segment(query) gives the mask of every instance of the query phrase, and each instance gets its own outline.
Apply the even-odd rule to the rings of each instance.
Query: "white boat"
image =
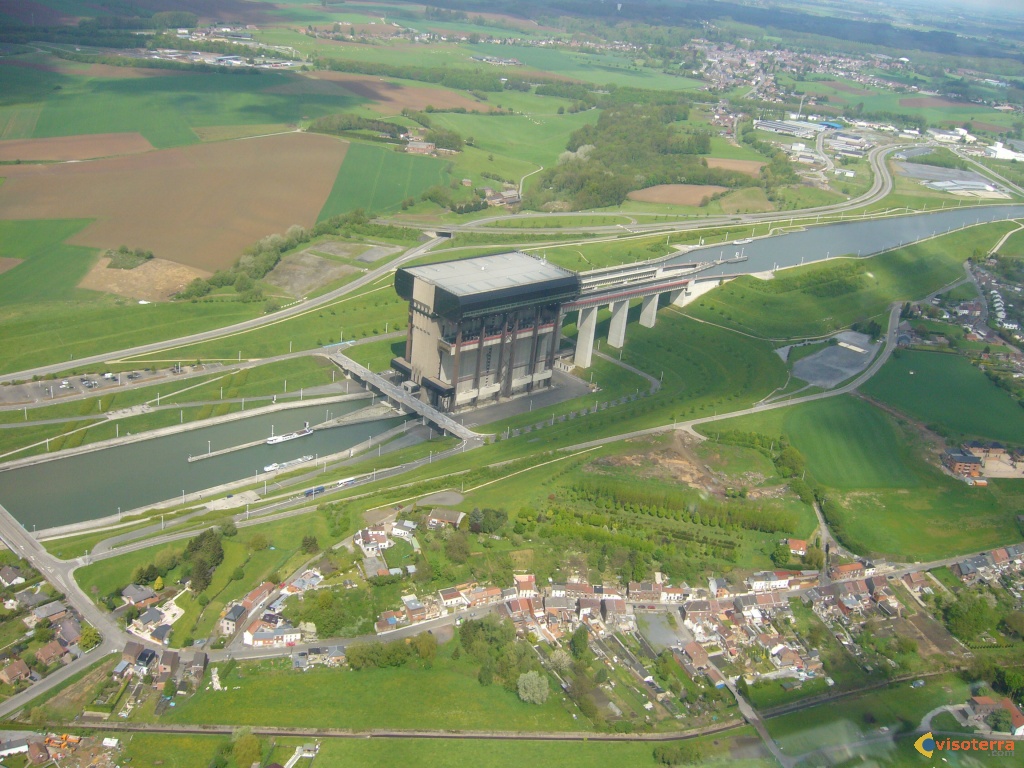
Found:
[[[747,239],[742,239],[734,241],[735,246],[736,245],[742,245],[749,244],[753,242],[753,238],[745,238]]]
[[[314,460],[314,455],[305,455],[290,461],[279,463],[274,463],[264,466],[264,472],[273,472],[279,470],[283,470]]]
[[[311,435],[313,431],[309,426],[309,422],[305,422],[305,425],[303,429],[298,431],[270,437],[265,441],[269,445],[273,445]]]

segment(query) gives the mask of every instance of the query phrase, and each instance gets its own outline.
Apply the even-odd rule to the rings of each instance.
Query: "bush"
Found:
[[[540,705],[545,704],[550,692],[550,688],[547,678],[536,671],[529,671],[520,675],[517,682],[517,690],[520,699],[525,702]]]

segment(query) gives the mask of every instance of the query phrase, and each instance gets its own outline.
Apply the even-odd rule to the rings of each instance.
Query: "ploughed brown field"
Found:
[[[764,162],[753,160],[730,159],[720,158],[706,158],[707,167],[741,172],[755,177],[759,175],[761,169],[765,164]]]
[[[459,108],[487,111],[490,107],[462,94],[444,89],[409,86],[386,81],[376,77],[328,71],[318,71],[307,76],[308,83],[295,82],[267,90],[291,93],[338,94],[343,96],[347,92],[374,102],[374,108],[385,114],[398,114],[404,108],[421,110],[429,105],[439,108]]]
[[[702,199],[727,190],[725,187],[710,185],[669,184],[656,186],[630,192],[628,198],[635,201],[679,205],[699,205]]]
[[[152,150],[152,146],[140,133],[108,133],[48,138],[26,139],[13,139],[0,141],[0,161],[53,161],[82,160],[140,153]]]
[[[937,97],[914,97],[900,99],[899,105],[905,107],[924,108],[935,107],[939,108],[944,107],[963,107],[968,105],[964,103],[952,101]]]
[[[122,245],[150,250],[159,258],[209,271],[233,265],[245,247],[266,235],[284,231],[293,224],[312,226],[332,188],[347,149],[347,143],[323,134],[289,133],[279,135],[192,146],[80,163],[8,166],[4,171],[6,182],[0,186],[0,219],[95,218],[68,242],[95,248],[115,249]]]
[[[836,81],[822,81],[821,85],[830,87],[838,91],[858,95],[867,95],[871,93],[871,91],[862,89],[847,83]]]

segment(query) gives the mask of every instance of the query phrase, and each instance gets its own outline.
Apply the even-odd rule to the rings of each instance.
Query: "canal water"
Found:
[[[310,436],[274,445],[264,444],[191,463],[188,457],[266,438],[302,429],[305,421],[314,424],[349,413],[367,405],[369,401],[357,400],[280,411],[0,472],[0,503],[28,529],[41,529],[103,517],[169,499],[247,477],[263,476],[263,466],[289,461],[305,455],[323,456],[345,450],[402,423],[401,417],[315,431]]]
[[[964,206],[935,212],[867,221],[845,222],[812,227],[803,231],[757,239],[750,243],[737,246],[733,240],[744,238],[743,230],[733,228],[734,239],[722,244],[693,248],[671,262],[730,260],[741,254],[747,257],[746,261],[730,264],[723,264],[699,273],[698,280],[704,280],[711,277],[754,273],[819,261],[832,257],[856,255],[867,256],[968,225],[998,221],[1024,216],[1024,206]],[[971,254],[965,252],[964,261]],[[991,246],[994,242],[979,245]]]
[[[301,429],[305,421],[316,423],[356,410],[365,404],[361,401],[320,405],[273,413],[7,471],[0,471],[0,502],[27,528],[45,528],[103,517],[150,504],[262,473],[263,466],[289,461],[308,454],[323,455],[340,452],[400,423],[401,417],[315,432],[309,437],[275,445],[262,445],[189,464],[188,457],[264,438]],[[672,261],[732,259],[742,251],[747,260],[736,264],[722,264],[700,274],[700,279],[765,271],[847,255],[870,255],[964,226],[1024,216],[1024,205],[1004,206],[969,205],[926,214],[825,225],[793,233],[764,238],[737,247],[732,241],[690,250]],[[745,237],[739,229],[733,237]]]

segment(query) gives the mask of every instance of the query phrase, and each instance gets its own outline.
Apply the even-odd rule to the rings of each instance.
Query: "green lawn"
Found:
[[[257,359],[286,353],[290,350],[311,349],[338,342],[342,336],[347,341],[383,333],[386,327],[390,330],[401,330],[408,315],[407,304],[400,299],[393,289],[393,277],[387,273],[380,280],[358,292],[284,320],[263,327],[226,337],[150,354],[135,359],[139,365],[149,362],[200,359],[236,360],[240,354],[244,359]]]
[[[809,479],[821,484],[834,507],[840,526],[831,526],[844,545],[860,554],[886,556],[901,561],[926,561],[1020,541],[1020,534],[1014,521],[1022,494],[1013,481],[993,481],[988,488],[973,488],[942,473],[936,466],[937,455],[924,456],[915,432],[869,404],[845,396],[718,422],[700,429],[713,437],[718,430],[752,431],[771,436],[786,436],[806,459]]]
[[[958,232],[867,259],[832,261],[781,271],[770,282],[751,277],[738,278],[711,292],[685,308],[685,312],[695,317],[767,338],[792,339],[821,335],[841,329],[860,319],[881,316],[890,302],[919,298],[963,275],[961,263],[977,243],[996,239],[1014,225],[1000,223]]]
[[[988,380],[984,374],[964,358],[957,355],[902,350],[898,356],[893,356],[878,373],[861,388],[865,393],[900,410],[908,415],[929,425],[935,425],[957,437],[968,437],[1016,443],[1024,442],[1024,411],[1007,393]]]
[[[824,746],[831,746],[857,741],[885,726],[895,733],[914,730],[928,711],[945,704],[962,704],[971,694],[968,686],[957,675],[947,675],[937,678],[928,678],[925,686],[912,690],[908,682],[898,683],[878,691],[767,720],[767,726],[770,733],[781,745],[785,754],[796,755]]]
[[[287,726],[357,728],[413,728],[491,730],[588,730],[585,720],[573,721],[559,694],[552,695],[544,706],[526,704],[499,685],[482,687],[477,681],[478,665],[465,658],[452,662],[449,647],[441,649],[432,669],[406,668],[371,669],[358,671],[318,668],[302,673],[292,672],[290,662],[263,665],[258,671],[253,665],[242,665],[243,676],[228,678],[229,691],[203,690],[161,718],[166,722],[183,723],[273,724]]]
[[[810,471],[818,481],[831,487],[844,490],[872,488],[904,488],[918,486],[919,480],[910,470],[898,435],[891,422],[883,412],[860,400],[842,397],[813,402],[799,408],[785,410],[784,431],[792,437],[794,446],[806,457]]]
[[[332,190],[319,214],[319,221],[362,207],[367,213],[379,214],[398,211],[403,200],[411,197],[417,199],[424,190],[435,185],[444,185],[448,181],[447,164],[442,159],[397,152],[392,146],[352,143],[349,147]]]

